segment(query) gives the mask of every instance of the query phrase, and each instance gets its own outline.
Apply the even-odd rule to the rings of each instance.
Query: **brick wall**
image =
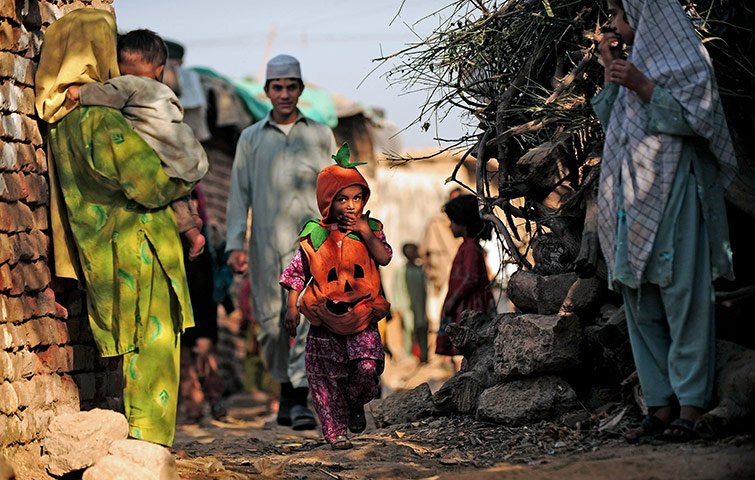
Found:
[[[70,1],[0,0],[0,456],[8,457],[20,478],[46,478],[39,462],[39,444],[50,421],[56,414],[116,403],[119,396],[120,365],[118,361],[101,359],[97,354],[87,322],[84,298],[75,284],[56,284],[54,292],[49,264],[50,240],[48,224],[49,210],[49,193],[45,149],[35,113],[33,73],[46,27],[68,11],[83,7],[112,9],[112,0]]]

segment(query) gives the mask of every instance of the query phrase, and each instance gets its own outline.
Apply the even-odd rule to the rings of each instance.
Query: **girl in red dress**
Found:
[[[452,323],[458,323],[462,312],[466,310],[489,312],[493,309],[494,303],[483,250],[479,243],[481,239],[491,239],[491,225],[480,218],[478,208],[477,198],[472,195],[464,195],[455,198],[446,203],[443,208],[451,223],[451,229],[455,237],[463,237],[463,242],[460,246],[454,259],[450,270],[448,291],[442,307],[441,322],[436,342],[436,354],[450,356],[460,355],[458,351],[451,343],[445,331],[447,326]]]

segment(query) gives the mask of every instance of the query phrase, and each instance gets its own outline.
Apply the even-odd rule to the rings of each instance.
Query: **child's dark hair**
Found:
[[[489,240],[492,236],[492,226],[490,222],[482,220],[479,214],[477,197],[473,195],[461,195],[451,200],[444,205],[443,210],[452,222],[467,227],[467,236],[479,239]]]
[[[402,245],[402,252],[404,256],[409,257],[409,254],[412,250],[416,253],[418,253],[419,248],[417,244],[409,242]]]
[[[158,66],[165,65],[168,55],[168,50],[166,45],[162,38],[153,31],[146,29],[137,29],[118,36],[117,47],[118,61],[121,62],[123,53],[135,53],[141,56],[143,60],[151,65]]]
[[[624,2],[623,0],[614,0],[614,2],[618,8],[622,10],[623,14],[623,20],[628,23],[628,20],[625,9]]]

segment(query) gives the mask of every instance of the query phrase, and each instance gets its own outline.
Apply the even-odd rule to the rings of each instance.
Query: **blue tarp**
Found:
[[[264,84],[250,79],[246,79],[238,81],[229,79],[213,70],[205,67],[191,67],[200,74],[216,77],[233,85],[237,93],[256,122],[261,119],[273,108],[264,91]],[[307,85],[299,100],[298,107],[302,112],[306,116],[334,128],[338,123],[335,105],[329,93],[314,87]]]

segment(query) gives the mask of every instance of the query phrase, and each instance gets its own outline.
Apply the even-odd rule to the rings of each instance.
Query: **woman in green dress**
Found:
[[[48,147],[51,195],[51,218],[56,277],[77,278],[86,292],[88,318],[100,355],[123,357],[123,399],[131,437],[170,446],[174,438],[178,387],[180,333],[194,324],[176,220],[168,206],[171,201],[190,192],[194,184],[166,176],[157,155],[127,124],[119,110],[103,107],[83,107],[64,98],[66,90],[70,85],[105,81],[118,74],[115,19],[109,12],[93,9],[80,9],[67,14],[47,28],[36,77],[36,104],[39,117],[49,123]]]

